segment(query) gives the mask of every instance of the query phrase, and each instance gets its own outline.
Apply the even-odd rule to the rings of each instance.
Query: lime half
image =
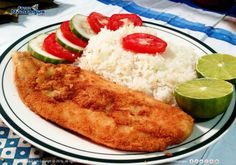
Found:
[[[200,119],[205,119],[212,118],[220,114],[225,111],[228,107],[232,99],[233,95],[234,88],[232,84],[226,81],[218,79],[214,79],[200,78],[202,79],[197,79],[185,82],[176,86],[175,91],[175,96],[177,103],[179,106],[181,108],[186,112],[195,118]]]
[[[212,78],[216,78],[224,80],[226,80],[235,84],[236,84],[236,57],[230,55],[224,54],[211,54],[203,56],[202,56],[198,61],[196,65],[196,70],[198,74],[199,77]]]

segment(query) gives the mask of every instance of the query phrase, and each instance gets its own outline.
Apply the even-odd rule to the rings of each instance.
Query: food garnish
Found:
[[[72,32],[70,28],[69,21],[66,21],[62,23],[60,27],[60,29],[64,37],[68,40],[74,44],[75,44],[81,47],[85,48],[87,45],[88,44],[87,41],[85,41],[79,38],[73,33]]]
[[[195,118],[200,119],[209,119],[214,117],[226,111],[232,99],[234,89],[232,84],[226,81],[218,79],[212,79],[200,78],[202,79],[197,79],[188,81],[184,83],[177,85],[175,89],[175,97],[178,104],[183,110]]]
[[[87,41],[93,36],[97,34],[92,30],[92,29],[89,23],[88,22],[87,17],[79,14],[78,14],[74,16],[73,16],[71,20],[70,21],[70,26],[71,30],[75,35],[83,40]]]
[[[31,54],[33,56],[42,61],[55,64],[63,63],[67,63],[68,61],[65,59],[57,57],[56,56],[45,51],[43,47],[43,43],[45,39],[48,35],[46,34],[40,34],[40,35],[30,41],[29,40],[28,46],[28,50]]]
[[[142,21],[140,17],[138,15],[134,14],[113,14],[109,19],[109,21],[107,25],[107,28],[111,30],[116,30],[125,25],[129,25],[131,24],[135,26],[142,26]]]
[[[80,57],[84,49],[87,45],[90,38],[94,36],[101,31],[102,28],[106,27],[110,19],[102,14],[96,12],[92,12],[88,17],[78,14],[72,17],[71,21],[66,21],[61,24],[59,29],[57,29],[56,33],[51,34],[46,37],[45,41],[40,41],[40,44],[44,46],[38,46],[37,50],[35,47],[32,50],[32,41],[30,46],[28,46],[28,50],[36,57],[41,60],[45,62],[50,62],[55,64],[59,63],[70,62],[74,62],[76,58]],[[126,23],[131,23],[136,26],[142,24],[142,20],[138,16],[134,14],[115,14],[114,18],[111,19],[112,23],[117,24],[113,21],[117,21],[121,28],[125,22],[119,23],[126,20]],[[121,20],[116,18],[123,18]],[[39,42],[39,39],[36,41]]]
[[[217,53],[213,54],[209,54],[201,57],[198,61],[196,65],[196,70],[197,72],[199,77],[214,78],[225,80],[226,80],[235,84],[236,84],[236,57],[226,54],[220,54]]]
[[[59,44],[56,40],[56,34],[54,33],[52,33],[48,35],[45,39],[43,43],[43,47],[45,50],[46,51],[51,54],[57,57],[65,59],[71,62],[74,62],[76,58],[80,56],[80,53],[78,53],[72,52],[66,49]]]
[[[145,33],[135,33],[125,36],[122,40],[122,44],[124,49],[127,50],[137,53],[147,53],[155,55],[156,53],[160,53],[164,52],[167,46],[167,43],[163,40],[153,35]]]
[[[95,33],[99,33],[101,30],[101,29],[105,27],[108,23],[109,18],[101,14],[96,12],[92,12],[87,18],[88,22],[90,25],[92,29]]]
[[[61,30],[60,31],[60,27],[56,32],[56,41],[67,50],[68,50],[75,53],[82,53],[84,48],[75,44],[71,42],[67,39],[65,38]]]

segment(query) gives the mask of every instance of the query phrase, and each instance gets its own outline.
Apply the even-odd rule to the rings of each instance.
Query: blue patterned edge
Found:
[[[233,45],[236,45],[236,34],[233,33],[227,30],[220,28],[215,28],[211,26],[206,26],[205,24],[197,22],[193,22],[185,19],[176,15],[168,13],[155,11],[144,7],[140,6],[134,2],[125,0],[118,1],[116,0],[97,0],[107,5],[121,6],[119,7],[121,7],[129,12],[138,14],[139,15],[148,18],[162,21],[179,28],[193,30],[191,31],[196,31],[204,33],[209,37],[224,41],[229,43]]]
[[[228,7],[228,8],[220,10],[215,9],[211,8],[207,8],[201,5],[196,3],[192,0],[168,0],[176,3],[183,3],[193,8],[200,9],[205,10],[203,11],[208,11],[216,13],[225,15],[229,16],[234,17],[236,18],[236,4]]]

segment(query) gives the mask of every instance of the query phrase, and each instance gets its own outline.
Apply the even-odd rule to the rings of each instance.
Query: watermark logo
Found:
[[[45,15],[45,11],[43,10],[39,10],[38,7],[40,5],[36,4],[30,7],[31,6],[19,6],[15,9],[11,9],[11,13],[13,14],[20,15]]]

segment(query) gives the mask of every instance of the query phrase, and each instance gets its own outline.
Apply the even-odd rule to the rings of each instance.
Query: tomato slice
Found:
[[[88,43],[87,42],[82,40],[75,35],[71,30],[69,25],[69,21],[66,21],[62,23],[60,27],[61,30],[64,37],[71,42],[79,46],[84,48],[86,47]]]
[[[87,18],[88,22],[90,25],[90,26],[95,33],[99,33],[101,30],[101,28],[105,27],[107,25],[108,21],[109,18],[101,14],[96,12],[92,12]]]
[[[153,54],[160,53],[164,52],[167,46],[167,43],[161,39],[153,35],[144,33],[135,33],[128,35],[122,39],[122,44],[124,49],[130,51],[137,53],[146,53]]]
[[[142,26],[142,21],[140,17],[138,15],[134,14],[116,14],[112,15],[109,19],[108,26],[107,24],[108,29],[116,31],[114,30],[116,30],[123,26],[125,24],[133,24],[135,26]]]
[[[45,39],[43,43],[43,47],[45,51],[60,58],[66,59],[67,60],[71,62],[74,62],[77,57],[80,57],[80,54],[78,53],[74,53],[68,50],[63,47],[58,43],[57,44],[56,38],[56,34],[54,33],[52,33],[48,35]]]

